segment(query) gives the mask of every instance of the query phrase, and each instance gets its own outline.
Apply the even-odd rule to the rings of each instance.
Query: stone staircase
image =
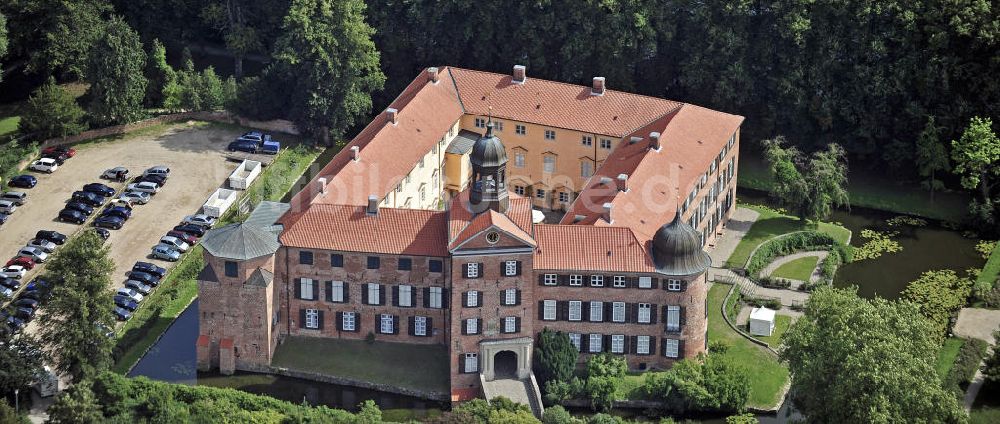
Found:
[[[744,297],[756,297],[759,286],[748,278],[737,274],[728,269],[712,268],[709,275],[710,280],[722,283],[735,285]]]
[[[530,378],[522,379],[509,378],[487,381],[480,375],[481,382],[485,398],[492,399],[498,396],[503,396],[515,402],[529,406],[533,414],[540,419],[543,411],[540,394],[533,373]]]

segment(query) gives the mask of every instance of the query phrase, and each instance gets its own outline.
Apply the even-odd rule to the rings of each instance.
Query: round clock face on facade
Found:
[[[486,238],[487,242],[491,244],[495,244],[499,241],[500,237],[499,233],[495,231],[492,231],[487,233]]]

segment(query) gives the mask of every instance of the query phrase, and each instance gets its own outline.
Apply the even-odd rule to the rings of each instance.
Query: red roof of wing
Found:
[[[655,272],[655,267],[644,246],[635,236],[629,228],[612,226],[566,225],[536,224],[535,231],[537,246],[533,258],[533,268],[541,270],[596,270],[626,272]]]
[[[423,256],[447,257],[447,217],[445,212],[409,209],[381,208],[375,216],[368,215],[364,206],[315,204],[303,212],[289,212],[278,222],[285,226],[279,240],[286,246],[317,249]]]
[[[491,227],[495,227],[523,241],[533,247],[535,243],[531,235],[514,223],[507,215],[499,213],[493,210],[489,210],[478,215],[467,225],[449,245],[449,249],[455,249],[466,241],[485,230]]]

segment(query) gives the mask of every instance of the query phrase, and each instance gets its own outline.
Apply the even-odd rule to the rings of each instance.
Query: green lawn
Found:
[[[980,282],[987,282],[995,285],[999,277],[1000,279],[1000,243],[998,243],[985,264],[977,279]]]
[[[936,368],[939,377],[943,379],[948,373],[953,366],[960,350],[964,342],[961,338],[951,337],[944,341],[944,343],[938,354]]]
[[[790,261],[778,267],[770,276],[775,277],[805,281],[809,281],[813,271],[814,271],[818,262],[818,258],[814,256],[809,256]]]
[[[17,131],[18,125],[20,120],[20,116],[12,116],[8,117],[4,117],[0,118],[0,137],[2,137],[13,133]]]
[[[714,283],[709,291],[708,300],[709,315],[708,328],[708,341],[725,341],[729,346],[729,350],[723,355],[746,367],[751,377],[751,390],[749,406],[761,408],[770,408],[778,403],[781,389],[789,379],[788,369],[778,361],[773,354],[740,335],[727,325],[722,316],[721,306],[731,286],[726,284]]]
[[[371,344],[361,340],[342,340],[314,337],[290,336],[276,349],[272,365],[297,370],[321,373],[371,382],[415,389],[449,392],[449,359],[446,345],[418,345],[377,341]]]
[[[742,204],[738,206],[754,210],[760,214],[757,220],[739,243],[726,263],[727,268],[743,268],[750,254],[756,246],[778,235],[808,229],[805,222],[793,216],[782,214],[769,208]],[[851,231],[841,225],[822,222],[818,224],[817,231],[830,235],[839,241],[846,244],[851,235]]]
[[[776,315],[775,320],[775,327],[771,336],[754,336],[758,339],[767,343],[772,348],[777,349],[785,332],[787,331],[791,324],[791,317],[786,315]]]

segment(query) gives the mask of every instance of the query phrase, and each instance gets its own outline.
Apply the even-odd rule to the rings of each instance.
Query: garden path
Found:
[[[993,332],[1000,331],[1000,310],[992,310],[980,308],[963,308],[960,312],[952,333],[958,336],[977,338],[985,341],[991,345],[994,343]],[[971,410],[973,404],[984,382],[984,376],[981,371],[977,370],[975,375],[971,381],[963,399],[964,406],[967,411]],[[992,345],[990,349],[995,349],[999,347]]]
[[[743,237],[755,222],[759,216],[758,212],[747,208],[737,207],[726,226],[723,230],[723,234],[715,241],[714,247],[709,247],[708,252],[712,259],[712,266],[720,268],[725,267],[726,262],[739,244]]]

